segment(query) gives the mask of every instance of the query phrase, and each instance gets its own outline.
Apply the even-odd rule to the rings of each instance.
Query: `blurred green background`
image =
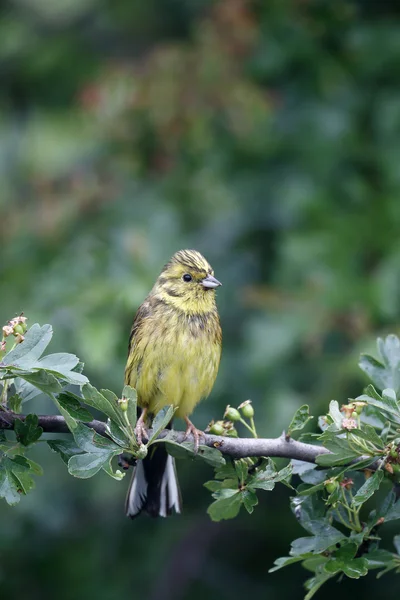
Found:
[[[322,414],[333,397],[341,403],[362,390],[365,380],[357,366],[359,351],[373,351],[376,334],[399,333],[400,311],[400,9],[397,1],[249,0],[8,0],[1,3],[0,26],[0,322],[23,310],[32,322],[51,323],[56,331],[51,350],[75,352],[85,363],[85,372],[95,386],[121,391],[129,331],[134,313],[172,252],[190,246],[206,254],[223,286],[217,295],[225,338],[221,368],[212,396],[197,409],[193,420],[200,427],[221,416],[225,405],[252,398],[261,435],[278,436],[300,404],[308,402],[314,415]],[[201,485],[212,473],[206,466],[178,463],[184,501],[184,515],[166,520],[126,520],[123,509],[127,481],[118,484],[103,474],[84,482],[69,477],[58,456],[38,449],[35,457],[46,469],[34,492],[14,508],[0,505],[0,586],[4,599],[141,598],[152,600],[197,600],[203,598],[302,598],[305,573],[298,565],[268,576],[274,558],[287,554],[291,539],[305,535],[289,511],[289,491],[283,486],[263,495],[253,516],[243,514],[233,522],[211,523],[205,513],[211,496]],[[372,575],[357,582],[331,583],[318,595],[371,598],[385,590],[385,599],[397,598],[399,581],[391,575],[377,583]],[[52,407],[39,402],[29,409],[44,412]]]

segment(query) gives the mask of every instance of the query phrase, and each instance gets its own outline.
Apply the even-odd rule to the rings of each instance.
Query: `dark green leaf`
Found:
[[[287,431],[287,436],[291,436],[294,431],[302,430],[305,426],[313,417],[309,413],[309,406],[305,404],[300,407],[296,412],[291,421],[289,427]]]
[[[390,522],[388,521],[396,520],[400,518],[400,501],[397,499],[393,505],[388,511],[386,514],[385,519],[385,523]]]
[[[397,554],[400,554],[400,534],[395,536],[394,536],[393,540],[393,544],[394,544]]]
[[[383,471],[376,471],[371,477],[367,479],[365,483],[362,486],[357,492],[354,498],[353,502],[356,507],[364,503],[378,490],[383,479],[384,475]]]
[[[219,496],[217,500],[210,505],[207,512],[213,521],[217,521],[234,518],[238,515],[242,501],[241,495],[238,489],[225,489],[218,492]]]
[[[58,395],[57,399],[60,405],[73,419],[85,422],[90,422],[93,418],[90,412],[81,405],[78,397],[73,394],[69,392],[63,392]]]
[[[350,440],[352,436],[358,437],[372,444],[377,448],[383,450],[384,448],[384,444],[380,436],[376,432],[375,428],[367,424],[363,424],[361,429],[357,429],[351,430],[350,435]]]
[[[18,442],[25,446],[35,443],[41,436],[43,432],[43,428],[38,426],[38,419],[37,415],[30,414],[25,417],[25,420],[16,419],[14,423],[14,428],[17,439]]]
[[[343,564],[343,569],[342,569],[346,576],[350,578],[357,579],[368,574],[368,561],[364,558],[357,558]]]
[[[216,449],[201,445],[200,445],[197,453],[195,453],[193,444],[189,442],[178,443],[173,440],[166,437],[161,440],[155,441],[152,443],[165,443],[167,452],[174,457],[179,459],[182,458],[190,458],[194,460],[203,460],[214,467],[219,467],[225,465],[225,460],[220,452]]]
[[[253,492],[247,489],[241,491],[241,500],[245,508],[250,515],[254,510],[254,505],[255,507],[258,503],[257,495]]]
[[[239,481],[242,485],[246,482],[248,474],[248,470],[249,466],[245,459],[240,459],[234,461],[235,470]]]
[[[290,555],[296,556],[303,555],[309,553],[314,552],[316,539],[313,535],[308,537],[303,537],[295,539],[291,544],[291,548]]]
[[[106,415],[112,420],[124,426],[124,424],[117,402],[116,395],[115,397],[116,401],[111,401],[104,395],[90,384],[85,384],[82,389],[82,395],[86,404],[95,408]]]

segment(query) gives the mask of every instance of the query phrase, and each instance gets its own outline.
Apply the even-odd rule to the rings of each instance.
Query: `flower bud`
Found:
[[[239,421],[241,418],[240,414],[238,410],[228,405],[225,410],[224,417],[231,421]]]
[[[241,410],[242,414],[245,418],[253,418],[254,416],[254,409],[252,405],[251,400],[247,400],[241,404],[238,408]]]

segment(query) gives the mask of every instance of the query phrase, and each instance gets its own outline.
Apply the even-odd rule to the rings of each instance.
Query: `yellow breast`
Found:
[[[128,361],[125,374],[125,381],[137,390],[140,407],[148,407],[150,412],[157,413],[163,406],[172,404],[177,407],[176,416],[181,417],[190,415],[198,402],[209,395],[216,379],[221,355],[221,332],[217,310],[199,315],[187,315],[172,306],[150,300],[142,306],[142,315],[138,314],[136,328],[134,324]]]

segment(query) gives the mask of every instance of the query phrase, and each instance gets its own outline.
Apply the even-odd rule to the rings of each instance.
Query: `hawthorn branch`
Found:
[[[325,447],[300,442],[286,437],[284,433],[279,437],[270,439],[237,438],[217,436],[205,433],[200,442],[207,446],[217,448],[223,454],[236,459],[248,457],[276,457],[301,460],[306,462],[315,463],[317,456],[329,452]],[[45,433],[70,433],[64,417],[58,415],[38,415],[39,425]],[[0,411],[0,429],[13,430],[16,420],[24,420],[25,416],[16,414],[9,411]],[[107,436],[106,424],[98,420],[93,420],[85,424],[101,435]],[[184,440],[185,432],[175,431],[173,435],[174,441],[181,444]],[[161,439],[167,435],[171,435],[171,430],[165,430],[159,435]],[[192,436],[188,436],[190,442]]]

